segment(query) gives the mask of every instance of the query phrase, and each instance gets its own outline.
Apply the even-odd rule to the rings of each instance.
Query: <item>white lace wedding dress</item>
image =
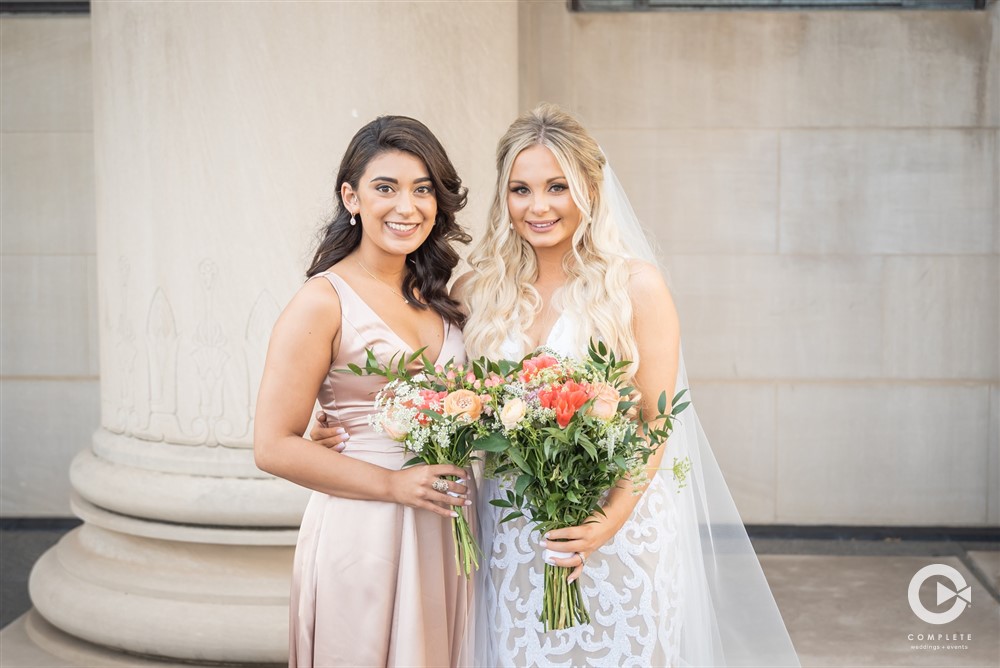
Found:
[[[476,666],[579,666],[798,665],[795,653],[739,517],[707,445],[696,416],[691,405],[669,441],[664,463],[689,455],[694,467],[691,484],[680,490],[670,474],[657,475],[615,538],[587,559],[580,585],[591,619],[588,625],[545,633],[539,615],[542,605],[544,561],[534,526],[523,518],[499,524],[503,511],[488,502],[501,496],[506,483],[493,479],[484,479],[478,506],[484,557],[477,581]],[[561,355],[579,357],[585,354],[587,338],[564,312],[553,327],[545,345]],[[519,360],[525,353],[513,335],[504,343],[503,357]],[[677,390],[688,387],[681,359]],[[714,523],[709,520],[710,511],[716,514]]]

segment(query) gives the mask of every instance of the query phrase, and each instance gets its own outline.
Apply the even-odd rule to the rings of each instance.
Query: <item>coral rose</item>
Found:
[[[558,360],[550,355],[542,354],[526,360],[522,363],[522,369],[521,378],[522,382],[529,382],[542,370],[552,367],[558,366]]]
[[[539,392],[539,401],[542,407],[554,409],[559,427],[566,429],[573,416],[580,407],[590,399],[590,385],[578,383],[574,381],[568,381],[561,384],[555,384],[546,389]]]
[[[519,398],[513,398],[504,404],[500,414],[500,418],[501,422],[505,428],[509,429],[513,428],[516,424],[522,420],[526,412],[526,406],[524,401]]]
[[[607,421],[612,419],[616,415],[620,395],[617,389],[606,383],[600,383],[592,386],[593,395],[593,402],[588,412],[589,415],[599,419]]]
[[[463,389],[452,392],[445,397],[443,405],[445,415],[456,416],[463,417],[470,422],[478,419],[482,411],[482,402],[479,396],[472,391]]]

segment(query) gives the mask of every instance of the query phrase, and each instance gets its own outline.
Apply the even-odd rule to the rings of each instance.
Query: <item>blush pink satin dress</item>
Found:
[[[455,567],[450,520],[439,515],[389,502],[345,499],[314,491],[303,515],[295,555],[290,606],[290,667],[299,668],[346,666],[460,666],[470,664],[468,623],[471,606],[472,585]],[[397,471],[408,458],[399,444],[374,431],[368,423],[375,393],[383,386],[382,378],[333,372],[352,363],[364,366],[367,348],[372,348],[380,359],[387,363],[394,353],[410,349],[337,274],[324,273],[339,295],[343,314],[340,348],[318,397],[322,408],[351,435],[343,455]],[[464,361],[464,347],[460,328],[445,323],[445,339],[437,362]]]

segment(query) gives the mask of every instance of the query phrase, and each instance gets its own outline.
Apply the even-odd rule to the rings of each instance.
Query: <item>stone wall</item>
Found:
[[[544,99],[573,109],[600,140],[640,216],[659,244],[680,309],[686,358],[700,415],[746,522],[821,524],[979,525],[1000,522],[998,413],[1000,186],[1000,12],[995,2],[986,12],[667,12],[636,14],[569,14],[558,2],[520,4],[520,102],[523,110]]]
[[[2,349],[0,353],[0,458],[0,516],[69,516],[69,464],[73,456],[88,444],[99,420],[98,351],[90,49],[90,19],[85,16],[4,16],[0,17],[0,230]]]
[[[746,522],[805,524],[995,524],[999,522],[1000,230],[1000,13],[995,2],[987,12],[780,12],[569,14],[562,2],[520,4],[517,72],[521,110],[544,98],[573,109],[598,137],[667,261],[681,312],[688,365],[701,416]],[[295,78],[265,77],[266,89],[240,83],[230,92],[204,89],[224,105],[155,109],[134,137],[109,141],[107,160],[144,145],[137,169],[150,169],[157,152],[192,170],[161,173],[160,190],[128,198],[130,210],[103,212],[116,222],[100,291],[96,282],[89,18],[2,16],[2,380],[2,516],[68,515],[69,459],[87,446],[98,423],[97,294],[102,296],[106,423],[118,427],[130,409],[150,413],[150,378],[135,383],[144,396],[122,395],[132,337],[150,338],[149,322],[168,300],[180,349],[190,362],[212,289],[238,295],[214,306],[231,345],[251,334],[250,315],[282,304],[296,287],[314,229],[328,208],[335,155],[361,120],[391,110],[417,115],[438,132],[474,192],[466,223],[476,232],[491,188],[491,163],[464,146],[470,129],[447,124],[442,108],[460,105],[476,132],[499,136],[503,124],[480,119],[479,100],[457,92],[443,100],[386,80],[366,80],[363,67],[339,72],[307,54],[329,31],[274,12],[264,22],[247,15],[235,22],[252,30],[239,51],[205,51],[226,22],[202,9],[185,38],[203,50],[141,50],[160,62],[132,62],[134,73],[105,69],[137,90],[197,100],[199,86],[234,85],[231,72],[295,62]],[[245,357],[224,396],[241,398],[223,409],[245,421],[251,409],[253,357]],[[273,240],[251,263],[272,266],[235,293],[234,245],[258,254],[261,233]],[[181,367],[190,384],[174,410],[190,433],[200,412],[197,369]],[[213,235],[210,222],[219,216],[246,219],[246,237]],[[374,24],[379,9],[342,12],[353,32]],[[154,89],[156,72],[194,72],[171,87]],[[199,188],[199,210],[162,195]],[[212,200],[205,178],[245,195]],[[338,109],[321,136],[308,136],[327,106]],[[178,130],[211,126],[206,137],[172,136],[171,117]],[[429,68],[463,60],[457,52],[414,65]],[[200,146],[188,163],[169,153],[172,146]],[[414,30],[434,16],[412,7]],[[105,136],[112,137],[115,110],[107,110]],[[177,8],[160,20],[185,23]],[[513,69],[496,60],[493,79]],[[237,426],[217,424],[224,442]]]

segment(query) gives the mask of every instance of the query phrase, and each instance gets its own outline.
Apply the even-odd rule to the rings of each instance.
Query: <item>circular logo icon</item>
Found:
[[[922,568],[914,575],[909,584],[908,591],[908,598],[909,604],[915,615],[923,621],[927,623],[939,625],[949,623],[957,619],[971,602],[971,589],[960,572],[953,567],[943,564],[933,564]],[[940,576],[950,581],[952,589],[939,581],[936,590],[936,602],[938,606],[950,600],[954,599],[952,606],[943,612],[934,612],[927,609],[920,600],[919,591],[924,582],[934,576]]]

